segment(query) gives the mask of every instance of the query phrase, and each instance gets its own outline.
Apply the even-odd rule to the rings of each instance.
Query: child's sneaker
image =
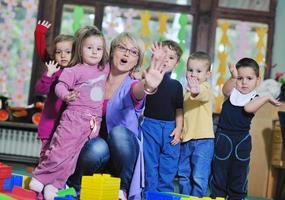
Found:
[[[49,184],[45,186],[44,191],[44,198],[47,200],[54,200],[54,197],[56,197],[58,190],[57,188],[50,184]]]
[[[127,200],[127,195],[125,191],[121,190],[119,190],[119,200]]]
[[[41,182],[34,178],[32,178],[29,184],[29,189],[35,191],[39,193],[41,193],[44,187],[44,186]]]

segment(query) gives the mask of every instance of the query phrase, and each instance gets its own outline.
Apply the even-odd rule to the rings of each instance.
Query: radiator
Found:
[[[37,132],[22,130],[4,128],[0,128],[0,154],[5,154],[19,156],[35,157],[39,157],[40,150],[41,144],[40,140],[37,139]]]

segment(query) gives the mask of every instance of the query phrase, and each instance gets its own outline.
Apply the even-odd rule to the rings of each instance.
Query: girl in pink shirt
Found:
[[[95,27],[89,27],[78,32],[75,48],[75,55],[71,62],[76,65],[70,68],[64,69],[55,88],[55,93],[59,98],[67,103],[67,108],[62,114],[59,124],[53,136],[49,147],[44,159],[34,170],[32,179],[30,183],[30,189],[40,193],[44,188],[44,196],[46,200],[54,199],[58,189],[63,187],[68,177],[73,173],[76,166],[76,162],[82,147],[86,141],[97,136],[100,128],[102,113],[102,108],[104,96],[105,84],[106,79],[109,72],[109,66],[106,61],[108,57],[106,47],[105,40],[102,33]]]
[[[40,155],[40,161],[43,160],[45,153],[48,148],[54,131],[59,122],[60,116],[63,110],[63,104],[62,100],[57,97],[55,93],[55,86],[62,71],[64,67],[69,67],[73,52],[72,53],[72,49],[74,41],[74,37],[69,35],[59,35],[54,39],[52,53],[51,57],[48,54],[46,48],[46,42],[45,38],[47,30],[52,25],[46,21],[41,22],[39,21],[35,31],[35,39],[36,47],[38,55],[45,63],[47,68],[38,81],[36,82],[35,91],[40,94],[47,95],[47,100],[46,98],[45,104],[38,127],[38,136],[41,140],[42,143]]]

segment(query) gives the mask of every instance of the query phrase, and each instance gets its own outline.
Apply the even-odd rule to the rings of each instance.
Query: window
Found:
[[[184,76],[186,61],[190,51],[193,19],[191,14],[183,12],[171,11],[173,10],[168,11],[154,10],[143,7],[139,9],[135,8],[128,4],[125,4],[120,7],[116,6],[103,5],[104,11],[102,14],[102,22],[100,25],[107,42],[107,47],[115,36],[124,31],[132,32],[140,36],[144,41],[146,49],[146,55],[142,66],[145,67],[149,64],[150,53],[148,49],[153,42],[167,39],[171,39],[179,43],[184,53],[179,64],[171,77],[181,80]],[[67,34],[74,34],[77,29],[86,25],[93,25],[96,20],[96,6],[87,5],[65,4],[63,6],[60,30],[60,33]],[[191,3],[184,0],[179,2],[186,5]],[[162,1],[154,0],[158,2],[169,3],[174,1]]]
[[[276,0],[209,0],[205,1],[195,0],[138,0],[134,1],[112,0],[99,0],[95,1],[89,0],[80,1],[76,0],[59,0],[55,2],[51,1],[44,1],[46,5],[57,8],[51,14],[49,10],[43,9],[39,16],[49,16],[54,21],[54,25],[51,29],[54,38],[58,33],[73,34],[77,26],[91,25],[95,25],[102,30],[109,43],[117,33],[125,30],[134,32],[142,37],[147,48],[154,41],[166,39],[172,39],[178,42],[184,50],[184,53],[180,64],[176,69],[173,77],[179,80],[183,79],[186,66],[186,59],[191,52],[198,51],[204,51],[209,53],[213,59],[213,75],[211,81],[215,94],[215,106],[218,105],[216,102],[222,102],[221,95],[219,92],[223,83],[228,77],[227,66],[228,62],[234,63],[239,56],[248,56],[257,59],[262,67],[264,76],[266,78],[270,77],[270,73],[272,52],[274,23]],[[245,43],[242,38],[247,38],[246,43],[248,49],[244,51],[239,51],[242,47],[240,42]],[[219,69],[221,62],[221,52],[226,53],[226,58],[223,62],[223,69]],[[230,44],[223,44],[220,39],[226,35]],[[40,75],[39,71],[34,70],[32,78],[36,79]],[[144,66],[148,63],[149,56],[147,51]],[[228,26],[224,32],[224,27],[227,22]],[[245,27],[247,31],[243,33],[242,28]],[[215,107],[215,111],[219,112],[219,107]],[[217,82],[221,83],[217,87]]]
[[[187,62],[187,55],[189,55],[191,39],[192,21],[192,16],[187,14],[171,12],[158,12],[150,10],[146,10],[129,8],[122,8],[110,6],[106,6],[104,10],[104,14],[102,26],[102,30],[108,42],[110,42],[115,36],[123,31],[128,31],[140,35],[143,40],[145,44],[146,50],[146,54],[144,62],[142,67],[146,67],[149,63],[150,53],[149,48],[153,42],[167,39],[171,39],[177,42],[183,50],[184,54],[172,77],[179,79],[183,76],[186,60]]]
[[[247,21],[233,20],[219,19],[217,22],[216,32],[215,47],[215,57],[212,70],[212,79],[211,84],[213,88],[214,94],[216,98],[215,105],[215,111],[220,112],[222,102],[223,98],[222,91],[222,86],[226,80],[231,76],[228,69],[228,64],[234,64],[240,59],[244,57],[248,57],[253,58],[257,61],[260,66],[260,76],[263,77],[265,71],[266,65],[265,61],[266,57],[266,53],[268,32],[268,26],[267,24],[248,22]]]
[[[238,1],[228,0],[219,0],[216,12],[217,17],[215,20],[215,41],[213,51],[214,58],[212,78],[211,82],[214,89],[215,100],[214,103],[214,112],[220,112],[223,100],[222,87],[224,83],[230,76],[228,68],[229,63],[235,64],[240,59],[244,57],[249,57],[255,59],[258,63],[260,67],[260,76],[266,78],[270,77],[272,47],[274,24],[274,7],[275,1],[265,0],[251,0],[253,1],[245,0]]]
[[[219,0],[219,6],[221,7],[230,8],[243,9],[252,10],[265,11],[269,11],[270,1],[271,0]]]
[[[1,30],[0,35],[0,94],[9,97],[12,105],[23,106],[27,104],[31,77],[34,43],[34,36],[32,30],[34,30],[36,23],[36,18],[38,7],[38,0],[25,0],[21,1],[17,0],[1,0],[0,3],[1,10],[0,15],[0,28]]]
[[[79,6],[67,4],[65,4],[63,8],[61,24],[60,31],[61,34],[65,34],[74,35],[75,31],[80,27],[82,27],[88,25],[94,25],[95,13],[94,7],[88,6]]]
[[[165,3],[169,3],[173,4],[173,3],[181,5],[191,5],[191,0],[148,0],[146,1],[160,2]]]

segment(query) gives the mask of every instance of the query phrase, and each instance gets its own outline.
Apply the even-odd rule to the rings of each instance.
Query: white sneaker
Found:
[[[122,191],[124,190],[119,190],[119,200],[127,200],[127,196],[126,192]]]
[[[30,189],[39,193],[41,193],[44,187],[44,186],[41,182],[34,178],[32,178],[29,184],[29,187]]]
[[[45,186],[44,191],[44,199],[49,200],[54,200],[54,197],[56,197],[58,190],[57,188],[50,184],[49,184]]]

